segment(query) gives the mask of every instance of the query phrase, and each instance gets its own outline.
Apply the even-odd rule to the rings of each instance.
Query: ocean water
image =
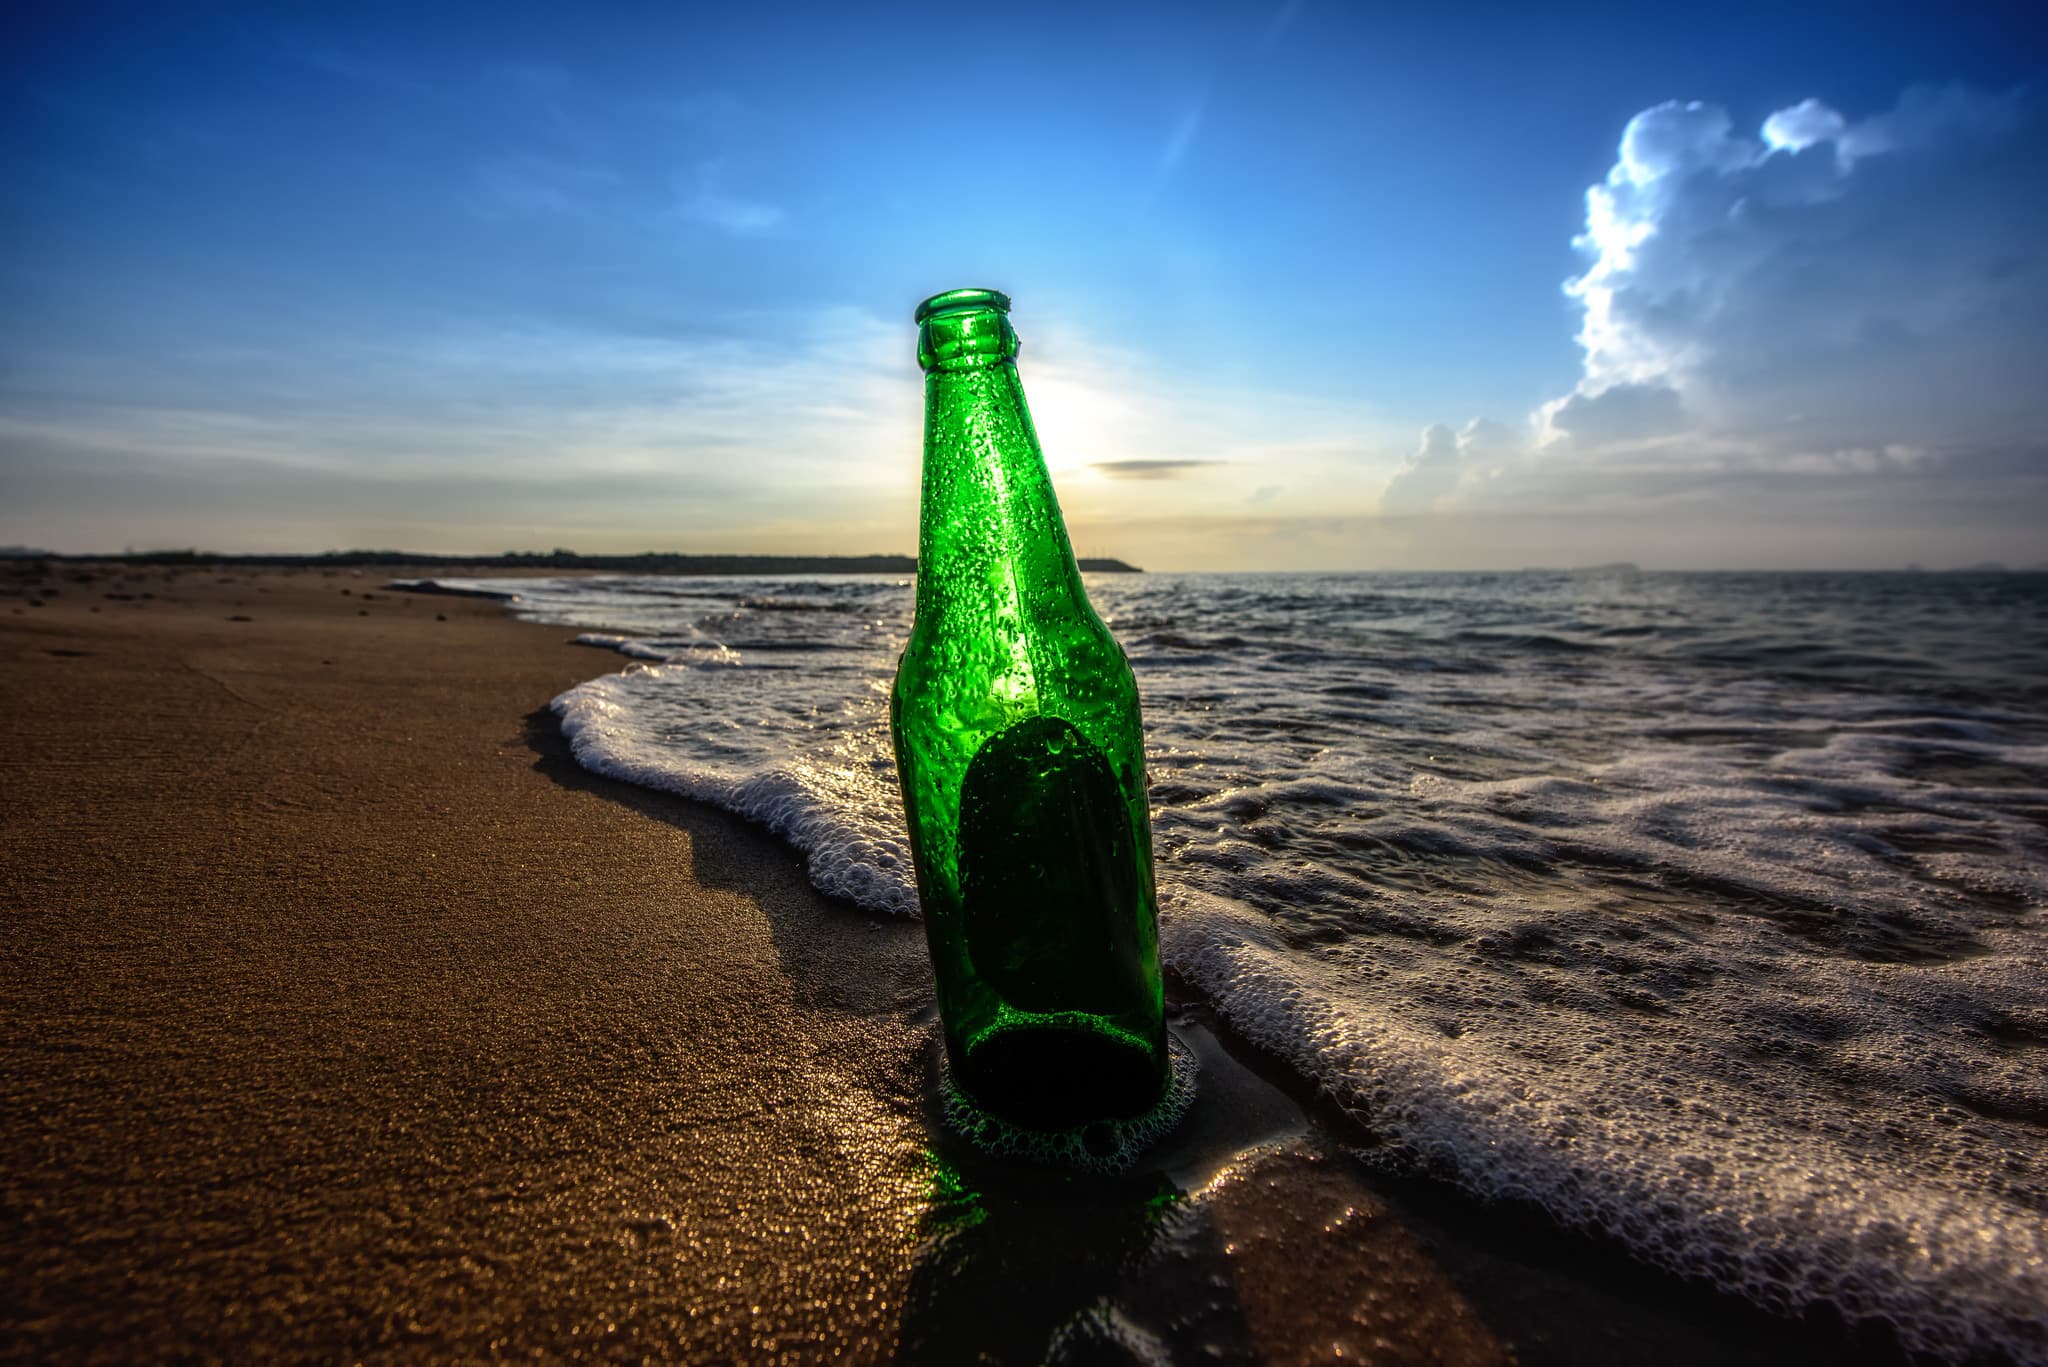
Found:
[[[1166,960],[1235,1027],[1327,1089],[1366,1126],[1368,1162],[1538,1206],[1647,1260],[1793,1314],[1825,1302],[1849,1320],[1887,1319],[1908,1348],[1944,1358],[2048,1356],[2048,575],[1529,574],[1091,576],[1089,593],[1130,654],[1144,701]],[[803,852],[818,887],[884,913],[915,914],[887,728],[886,695],[912,613],[908,581],[847,578],[443,581],[515,593],[522,615],[575,628],[630,660],[553,701],[580,761],[591,769],[716,804],[759,822]]]

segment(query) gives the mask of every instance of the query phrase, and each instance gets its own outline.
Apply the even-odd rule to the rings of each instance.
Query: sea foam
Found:
[[[906,840],[897,811],[893,764],[877,757],[872,735],[862,753],[791,754],[772,765],[749,764],[744,745],[718,746],[716,734],[705,737],[690,760],[681,762],[667,732],[646,733],[639,705],[653,692],[672,700],[683,690],[718,690],[728,682],[696,667],[639,666],[580,685],[551,703],[578,762],[593,772],[715,805],[764,826],[806,856],[810,879],[820,891],[890,914],[915,915],[916,896]]]
[[[1323,1087],[1361,1121],[1368,1162],[1538,1207],[1658,1264],[1792,1314],[1816,1305],[1893,1326],[1905,1347],[1942,1359],[2048,1360],[2048,933],[2048,584],[1843,576],[1143,577],[1091,581],[1091,592],[1132,654],[1145,704],[1165,956],[1233,1027]],[[648,658],[554,700],[579,761],[597,771],[719,805],[763,824],[804,853],[819,889],[883,913],[916,913],[887,729],[886,690],[909,620],[908,586],[881,581],[577,581],[520,584],[523,614],[600,631]]]

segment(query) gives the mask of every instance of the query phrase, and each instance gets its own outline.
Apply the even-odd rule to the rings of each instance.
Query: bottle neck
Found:
[[[1085,603],[1069,540],[1014,363],[1006,358],[982,365],[930,369],[926,375],[926,408],[917,609],[920,625],[931,615],[967,607],[1021,625],[1030,609],[1072,596]]]

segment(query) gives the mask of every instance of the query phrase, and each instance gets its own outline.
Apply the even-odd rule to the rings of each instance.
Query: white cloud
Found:
[[[1545,408],[1550,431],[1584,448],[1647,440],[1676,433],[1687,425],[1680,393],[1661,381],[1637,383],[1623,382],[1592,391],[1579,390]]]
[[[1448,426],[1438,423],[1425,429],[1418,447],[1391,476],[1381,499],[1382,508],[1390,513],[1429,508],[1456,486],[1462,473],[1460,453],[1455,433]]]
[[[240,360],[245,389],[207,409],[178,406],[188,383],[169,383],[120,405],[19,404],[0,415],[0,457],[19,502],[0,508],[0,540],[100,549],[128,541],[271,549],[371,541],[400,508],[435,546],[570,545],[592,550],[680,544],[709,549],[902,550],[915,545],[922,399],[908,320],[815,303],[796,310],[708,320],[704,331],[659,337],[541,322],[394,334],[372,342],[331,340],[323,364],[352,382],[309,409],[289,376],[260,386]],[[1370,498],[1359,473],[1379,420],[1355,402],[1218,386],[1192,393],[1141,353],[1026,316],[1024,381],[1075,539],[1116,553],[1093,529],[1136,509],[1186,520],[1238,509],[1280,469],[1326,477],[1294,497],[1265,486],[1257,501],[1278,513]],[[111,479],[146,493],[151,514],[120,524],[95,501]],[[257,532],[259,496],[301,505],[307,516]],[[32,387],[52,394],[79,388],[78,377],[41,360]]]
[[[491,158],[478,165],[474,174],[474,207],[485,217],[547,216],[590,217],[605,207],[622,184],[622,178],[610,168],[529,154]]]
[[[755,236],[772,230],[781,225],[786,216],[780,207],[763,202],[746,200],[711,190],[699,192],[686,206],[686,215],[735,236]]]
[[[331,365],[358,378],[361,392],[308,407],[290,392],[241,394],[211,410],[140,401],[116,405],[17,404],[0,418],[0,459],[23,506],[0,511],[6,529],[36,508],[52,539],[77,549],[121,544],[94,501],[111,481],[146,491],[164,518],[155,536],[230,545],[253,545],[237,490],[300,490],[299,499],[357,517],[330,534],[346,543],[379,506],[445,525],[563,527],[588,514],[595,529],[578,540],[688,536],[706,546],[725,533],[779,546],[801,544],[780,523],[805,520],[810,545],[843,534],[852,545],[903,546],[914,522],[919,410],[904,329],[852,308],[820,306],[757,320],[765,340],[718,335],[643,337],[546,325],[457,330],[334,347]]]
[[[711,226],[735,237],[752,237],[770,233],[782,226],[787,218],[786,212],[778,205],[733,194],[724,189],[721,168],[716,162],[699,168],[695,190],[684,198],[681,208],[685,217]]]
[[[1513,431],[1487,419],[1474,419],[1455,434],[1447,425],[1434,424],[1424,430],[1419,447],[1397,468],[1381,498],[1382,511],[1398,514],[1425,511],[1441,503],[1470,473],[1481,477],[1496,475],[1517,460],[1521,445]]]
[[[2048,349],[2048,133],[2032,94],[1951,87],[1909,90],[1893,109],[1856,121],[1814,98],[1771,113],[1751,138],[1718,105],[1670,102],[1642,111],[1626,125],[1612,170],[1586,193],[1586,228],[1574,241],[1587,266],[1564,286],[1581,311],[1582,376],[1573,391],[1542,405],[1516,440],[1481,448],[1439,427],[1391,478],[1381,502],[1387,512],[1554,501],[1752,497],[1761,481],[1856,482],[1867,507],[1881,490],[1906,513],[1930,480],[1949,480],[1943,496],[2048,502],[2048,388],[2038,381]]]
[[[1766,118],[1762,127],[1762,138],[1770,150],[1797,152],[1820,142],[1839,142],[1847,128],[1846,122],[1839,113],[1815,99],[1808,98],[1797,105],[1775,112]]]
[[[1211,476],[1222,466],[1235,478],[1212,488],[1239,499],[1280,469],[1296,474],[1311,470],[1355,474],[1373,443],[1387,432],[1383,417],[1347,396],[1334,399],[1297,391],[1212,383],[1195,386],[1165,371],[1148,354],[1076,327],[1030,315],[1014,316],[1023,341],[1019,367],[1049,466],[1059,480],[1068,516],[1116,496],[1099,485],[1112,473],[1102,468],[1165,461]],[[1151,480],[1143,497],[1154,508],[1210,483],[1205,479]],[[1174,502],[1163,511],[1193,512],[1196,505]]]

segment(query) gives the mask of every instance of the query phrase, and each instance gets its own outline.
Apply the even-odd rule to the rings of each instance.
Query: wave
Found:
[[[1844,617],[1839,584],[1771,584],[1802,612],[1743,618],[1757,585],[1631,576],[1625,613],[1566,578],[1293,582],[1282,593],[1258,577],[1153,578],[1095,589],[1113,624],[1153,623],[1139,639],[1165,955],[1234,1028],[1326,1089],[1365,1126],[1367,1162],[1449,1181],[1485,1199],[1527,1202],[1661,1266],[1790,1314],[1820,1303],[1893,1326],[1906,1349],[1945,1360],[2048,1357],[2048,939],[2048,708],[2023,645],[1988,649],[1974,640],[2027,641],[2006,601],[1965,633],[1953,605],[1905,609],[1878,594]],[[815,596],[814,587],[753,582],[643,621],[640,642],[666,660],[582,684],[553,702],[579,761],[595,771],[714,804],[762,824],[803,853],[819,890],[889,915],[917,910],[887,734],[886,689],[909,613],[902,585],[834,586],[857,610],[790,614],[743,601]],[[1813,666],[1880,621],[1900,628],[1900,669],[1857,660],[1854,692],[1812,680]],[[623,612],[617,600],[530,592],[522,610],[576,621]],[[772,669],[732,640],[803,653]]]

